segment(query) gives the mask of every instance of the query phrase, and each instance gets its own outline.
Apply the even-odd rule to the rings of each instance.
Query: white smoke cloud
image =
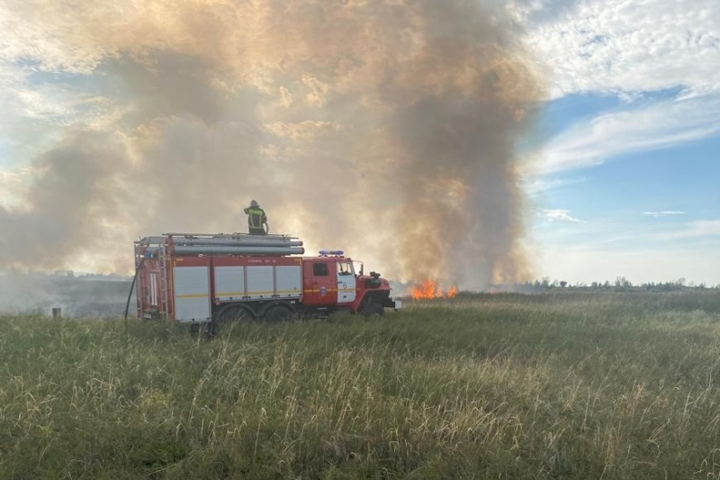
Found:
[[[128,270],[130,243],[137,236],[168,231],[242,231],[241,207],[254,197],[269,211],[272,231],[298,234],[312,247],[337,246],[383,265],[384,273],[402,280],[447,279],[471,287],[526,275],[521,245],[523,201],[515,165],[515,141],[529,126],[543,91],[519,41],[520,29],[501,9],[460,0],[305,2],[216,2],[210,0],[96,3],[83,0],[65,2],[8,0],[0,6],[0,60],[24,73],[17,117],[27,122],[34,114],[52,123],[57,134],[35,154],[31,164],[37,172],[18,204],[0,209],[0,223],[5,233],[0,239],[0,267],[43,269],[73,266],[79,261],[97,271]],[[44,99],[60,97],[49,111],[37,109]],[[63,75],[62,89],[52,75]]]

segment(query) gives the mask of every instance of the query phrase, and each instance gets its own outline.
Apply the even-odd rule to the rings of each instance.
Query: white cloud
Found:
[[[521,2],[516,8],[529,29],[528,44],[553,71],[552,85],[553,97],[578,92],[641,92],[680,87],[697,92],[720,91],[720,3],[716,0],[648,0],[641,2],[629,2],[625,0],[580,1],[570,5],[564,1],[557,0],[553,2]]]
[[[588,120],[581,120],[550,140],[543,150],[531,161],[530,170],[540,174],[545,174],[570,169],[598,165],[610,158],[634,152],[655,150],[672,147],[684,143],[720,135],[720,94],[709,95],[673,100],[667,100],[604,114]]]
[[[523,180],[523,189],[530,195],[535,195],[567,186],[579,184],[587,181],[587,177],[573,178],[562,178],[550,179],[542,177],[528,177]]]
[[[670,210],[666,211],[656,211],[654,212],[650,211],[642,212],[643,215],[655,217],[656,218],[669,216],[686,215],[687,213],[688,212],[678,211],[673,211]]]
[[[587,223],[572,216],[570,210],[558,209],[544,209],[542,212],[545,217],[548,221],[561,221],[575,223]]]

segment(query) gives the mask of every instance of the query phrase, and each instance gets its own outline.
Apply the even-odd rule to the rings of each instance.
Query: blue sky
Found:
[[[539,63],[550,73],[550,98],[543,106],[538,128],[546,142],[526,155],[526,186],[533,204],[530,239],[538,275],[575,282],[588,282],[624,276],[635,282],[685,279],[699,283],[720,284],[720,72],[720,1],[659,1],[635,2],[609,1],[520,3],[518,7]]]
[[[573,282],[607,281],[622,275],[634,282],[686,279],[697,283],[720,284],[720,12],[719,0],[645,0],[518,0],[501,3],[524,29],[523,43],[531,65],[546,82],[547,92],[537,123],[521,150],[520,166],[528,199],[526,244],[536,276]],[[131,2],[137,16],[130,23],[137,31],[129,34],[121,27],[105,39],[103,22],[84,22],[79,30],[58,2],[8,0],[0,6],[0,28],[6,33],[0,41],[0,205],[12,208],[34,173],[29,161],[76,126],[112,130],[134,106],[117,104],[118,92],[108,96],[103,89],[114,89],[111,68],[103,69],[103,61],[121,58],[120,52],[136,47],[133,36],[147,35],[146,45],[165,45],[169,38],[187,51],[203,47],[169,35],[174,18],[151,18],[158,13],[143,4]],[[96,5],[92,15],[107,19],[109,30],[117,14],[110,3],[105,7]],[[231,67],[242,71],[242,60],[231,58]],[[286,89],[277,104],[293,100]],[[72,0],[81,13],[87,2]],[[164,2],[167,13],[175,10],[172,2]],[[126,245],[117,246],[118,255],[125,255]]]

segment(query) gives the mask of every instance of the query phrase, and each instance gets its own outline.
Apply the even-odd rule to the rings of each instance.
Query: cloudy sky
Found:
[[[541,144],[529,146],[525,185],[534,202],[531,241],[539,275],[576,282],[610,279],[622,274],[633,282],[684,279],[697,282],[720,283],[720,87],[720,2],[713,0],[665,0],[537,1],[518,5],[519,14],[528,30],[528,41],[539,62],[551,72],[551,97],[544,107],[539,124]]]
[[[544,78],[548,88],[535,125],[520,143],[522,186],[529,199],[525,214],[528,227],[523,243],[528,250],[534,276],[576,282],[604,281],[622,275],[634,282],[686,279],[698,283],[720,284],[720,23],[720,3],[716,0],[660,0],[626,1],[519,0],[499,3],[521,28],[517,29],[533,67]],[[223,65],[211,88],[224,94],[198,92],[221,105],[238,87],[224,80],[248,63],[257,62],[251,55],[237,60],[217,40],[227,25],[214,17],[217,32],[202,26],[202,12],[193,15],[200,28],[184,17],[166,19],[173,2],[156,2],[164,8],[151,8],[132,1],[122,12],[111,5],[86,11],[83,1],[55,2],[7,0],[0,3],[0,95],[0,205],[7,212],[23,212],[22,195],[49,164],[33,160],[54,146],[67,141],[67,132],[77,128],[113,132],[109,138],[123,148],[129,135],[140,138],[122,160],[132,166],[138,145],[145,149],[147,132],[167,128],[165,123],[136,121],[132,128],[121,129],[142,114],[121,102],[124,87],[113,82],[113,69],[126,62],[125,52],[132,52],[137,65],[148,51],[166,45],[198,55],[211,65]],[[161,115],[167,101],[202,119],[216,120],[217,113],[182,95],[204,70],[190,65],[187,76],[170,85],[178,94],[153,106],[153,115]],[[323,104],[326,85],[304,74],[300,83],[306,103]],[[274,108],[288,108],[302,93],[281,87],[272,99]],[[268,91],[275,87],[261,73],[278,65],[262,64],[247,82]],[[287,134],[289,122],[274,122],[262,133],[299,139],[300,133]],[[175,126],[178,145],[200,127],[180,116],[186,125]],[[198,43],[195,36],[173,37],[174,23],[183,22],[183,31],[202,30],[204,43]],[[153,103],[153,90],[136,89],[135,98]],[[134,11],[131,30],[113,20]],[[232,145],[236,135],[219,132],[212,139]],[[94,264],[87,254],[80,254],[78,268],[91,268]],[[331,128],[335,124],[303,121],[291,125]],[[248,119],[230,118],[225,125],[239,125]],[[224,2],[206,2],[222,12]],[[124,256],[126,244],[111,247]],[[162,61],[152,66],[166,75]],[[108,143],[102,138],[91,153]],[[342,81],[363,83],[361,76]],[[82,28],[72,18],[83,15]],[[364,103],[384,100],[360,97]],[[44,207],[53,213],[52,199]],[[138,213],[123,211],[124,219]],[[251,31],[232,35],[256,35]],[[281,65],[287,71],[297,67]]]

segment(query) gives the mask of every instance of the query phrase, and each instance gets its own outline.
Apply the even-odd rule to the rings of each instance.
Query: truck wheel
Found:
[[[288,307],[284,305],[280,304],[273,304],[268,307],[263,313],[261,318],[269,322],[274,323],[278,323],[289,320],[292,316],[294,312]]]
[[[384,313],[384,307],[380,304],[370,298],[368,298],[363,301],[360,311],[363,315],[370,316],[382,316]]]
[[[227,305],[219,310],[215,315],[212,324],[212,329],[213,333],[217,333],[217,331],[227,325],[238,322],[245,322],[253,320],[254,316],[252,312],[248,307],[241,305]]]

